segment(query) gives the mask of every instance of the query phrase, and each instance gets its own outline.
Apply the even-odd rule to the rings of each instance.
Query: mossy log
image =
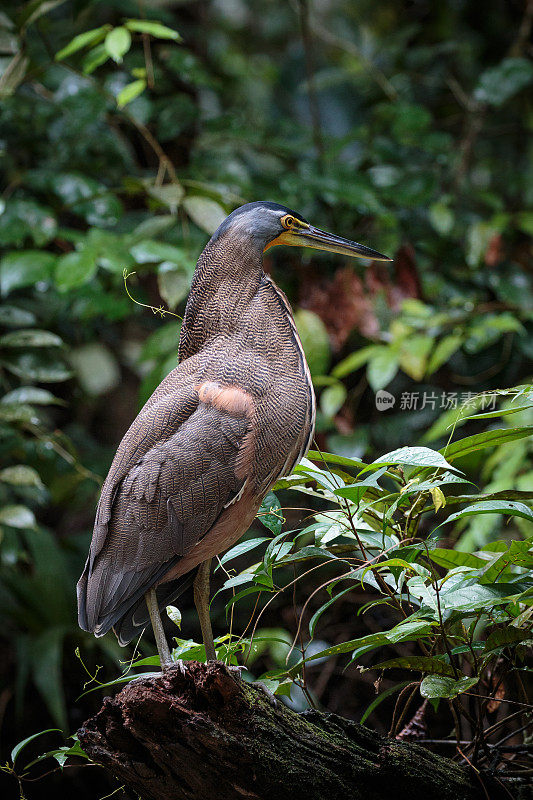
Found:
[[[333,714],[314,712],[295,713],[280,702],[275,705],[260,688],[249,685],[219,662],[187,662],[183,672],[176,666],[158,677],[137,679],[112,698],[106,698],[100,711],[78,731],[80,743],[93,760],[103,766],[144,800],[336,800],[344,797],[354,800],[483,800],[510,796],[483,777],[484,788],[476,774],[417,745],[388,739],[363,726]]]

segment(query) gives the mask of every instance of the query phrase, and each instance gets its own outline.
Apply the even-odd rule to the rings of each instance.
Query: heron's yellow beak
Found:
[[[364,245],[351,241],[309,225],[308,227],[295,228],[283,232],[267,245],[267,249],[276,245],[284,245],[313,248],[319,250],[337,253],[349,256],[372,260],[387,261],[393,260],[385,255]]]

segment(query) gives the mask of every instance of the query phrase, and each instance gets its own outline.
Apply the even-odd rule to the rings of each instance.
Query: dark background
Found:
[[[74,651],[77,647],[91,674],[101,664],[100,679],[112,680],[132,651],[120,650],[111,635],[97,640],[77,629],[74,588],[87,552],[98,489],[120,439],[143,402],[176,361],[179,320],[134,305],[125,293],[122,270],[135,271],[127,284],[137,300],[182,312],[195,261],[220,219],[240,203],[264,198],[289,205],[317,225],[395,256],[394,264],[353,263],[341,257],[289,249],[270,251],[264,263],[292,302],[319,396],[318,443],[329,451],[367,459],[406,444],[440,445],[447,436],[442,393],[461,399],[479,391],[523,383],[531,376],[533,288],[530,255],[533,230],[531,138],[531,2],[417,2],[330,0],[326,2],[243,1],[138,3],[114,2],[3,3],[0,21],[1,108],[0,321],[3,335],[24,329],[38,332],[27,341],[0,340],[0,456],[2,468],[23,464],[31,470],[0,474],[0,608],[1,614],[0,705],[3,763],[18,740],[52,726],[71,733],[101,704],[101,691],[77,700],[88,677]],[[314,667],[310,682],[321,706],[357,720],[374,695],[373,678],[335,660]],[[157,20],[182,34],[182,42],[137,34],[121,64],[87,46],[59,61],[54,56],[80,33],[129,18]],[[533,473],[530,443],[526,439],[499,453],[471,457],[469,474],[479,487],[531,488]],[[117,788],[99,769],[74,767],[24,786],[29,800],[62,791],[80,798],[99,797]],[[360,618],[354,611],[369,598],[352,593],[332,608],[318,636],[330,643],[387,627],[386,606]],[[300,597],[278,599],[261,620],[261,627],[284,639],[294,632],[298,606],[315,585],[312,574]],[[467,520],[453,535],[465,550],[495,539],[503,522],[493,516]],[[183,637],[200,639],[190,593],[180,600]],[[255,675],[283,661],[287,648],[271,646],[250,666]],[[126,85],[141,80],[148,85],[132,102],[118,108],[116,97]],[[402,410],[402,393],[435,393],[437,401]],[[386,733],[394,702],[385,701],[370,722]],[[332,368],[348,356],[373,345],[366,357],[332,377]],[[385,386],[397,401],[389,411],[377,410],[374,393]],[[213,603],[215,634],[226,631],[222,596]],[[253,608],[242,602],[232,622],[238,632],[245,627]],[[58,744],[52,734],[27,748],[28,758]],[[298,495],[280,493],[283,506],[306,505]],[[295,527],[307,512],[286,511],[288,527]],[[434,725],[444,736],[451,725],[444,712]],[[526,532],[527,523],[515,518],[511,524],[516,537]],[[149,635],[140,644],[141,653],[154,652]]]

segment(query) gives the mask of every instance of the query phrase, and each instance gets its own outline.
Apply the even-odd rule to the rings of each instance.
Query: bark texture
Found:
[[[154,678],[141,678],[129,684],[113,698],[106,698],[100,711],[78,731],[80,743],[93,760],[103,766],[145,800],[329,800],[346,797],[352,800],[483,800],[510,797],[496,784],[483,783],[471,772],[417,745],[388,739],[360,725],[335,715],[310,711],[298,715],[279,702],[275,707],[259,688],[248,685],[218,662],[187,662],[183,674],[177,666]]]

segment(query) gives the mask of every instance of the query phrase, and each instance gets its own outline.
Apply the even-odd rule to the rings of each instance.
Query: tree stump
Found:
[[[247,684],[219,662],[186,662],[183,673],[177,666],[156,677],[136,679],[112,698],[106,698],[100,711],[79,730],[78,735],[85,752],[145,800],[334,800],[344,797],[354,800],[499,800],[510,795],[484,777],[483,784],[473,771],[434,754],[419,745],[390,740],[365,727],[332,714],[309,711],[297,714],[278,701],[275,706],[260,688]]]

